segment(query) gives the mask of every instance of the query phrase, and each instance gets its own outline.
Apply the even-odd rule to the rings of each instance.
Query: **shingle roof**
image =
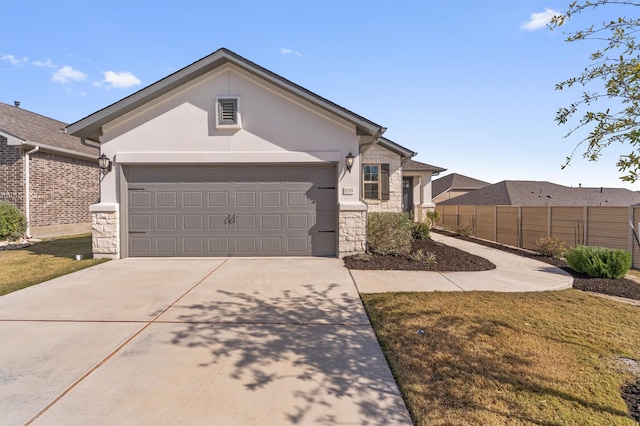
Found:
[[[624,207],[631,206],[640,202],[640,192],[636,192],[623,188],[601,188],[579,187],[572,188],[544,181],[503,181],[476,190],[452,199],[438,203],[444,205],[509,205],[532,206],[615,206]]]
[[[432,192],[434,197],[443,193],[448,190],[474,190],[490,185],[490,183],[456,173],[452,173],[437,179],[432,182]]]
[[[447,169],[420,162],[411,159],[403,163],[403,171],[430,171],[433,173],[439,173]]]
[[[65,128],[67,124],[29,111],[22,108],[10,105],[0,102],[0,131],[12,135],[12,136],[30,144],[40,144],[84,154],[88,154],[97,157],[98,150],[82,144],[79,138],[63,133],[59,130]]]

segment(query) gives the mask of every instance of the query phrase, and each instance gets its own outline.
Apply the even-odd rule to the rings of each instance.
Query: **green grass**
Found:
[[[66,237],[61,237],[37,243],[25,249],[0,251],[0,269],[2,278],[0,282],[0,296],[5,294],[95,265],[106,261],[106,259],[92,259],[91,248],[91,234]],[[74,260],[76,254],[82,254],[85,259],[78,261]]]
[[[524,293],[457,292],[453,293],[395,293],[362,295],[363,301],[414,421],[419,425],[637,425],[620,395],[621,386],[635,379],[616,357],[622,356],[640,360],[640,309],[572,290],[558,292]]]

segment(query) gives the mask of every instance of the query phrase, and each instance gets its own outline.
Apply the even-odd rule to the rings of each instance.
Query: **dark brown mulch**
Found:
[[[385,256],[374,253],[344,257],[344,262],[346,267],[350,269],[369,270],[398,270],[451,272],[456,271],[482,271],[495,269],[495,265],[486,259],[460,250],[429,239],[413,240],[411,253],[421,250],[425,253],[434,253],[436,262],[418,262],[407,256]]]

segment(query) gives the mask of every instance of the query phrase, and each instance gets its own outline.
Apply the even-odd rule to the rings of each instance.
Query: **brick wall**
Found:
[[[31,211],[30,226],[43,226],[85,223],[91,223],[89,206],[98,202],[99,194],[99,170],[96,162],[70,158],[46,152],[38,152],[31,155],[30,168],[30,175],[31,197],[30,201]]]
[[[14,204],[24,212],[24,171],[23,156],[20,149],[15,146],[8,146],[6,138],[0,136],[0,201],[6,201]]]

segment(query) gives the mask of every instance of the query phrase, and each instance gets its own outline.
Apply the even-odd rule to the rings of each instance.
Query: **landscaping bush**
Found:
[[[0,202],[0,240],[14,240],[22,237],[26,231],[26,220],[24,215],[15,205],[4,202]]]
[[[429,228],[431,228],[436,225],[436,224],[440,219],[440,215],[439,211],[435,210],[431,210],[426,213],[427,221]]]
[[[627,251],[601,247],[583,246],[579,245],[574,248],[567,251],[565,257],[568,264],[572,269],[591,277],[616,279],[624,277],[631,265],[631,254]]]
[[[556,237],[544,237],[538,239],[535,244],[539,253],[544,256],[555,258],[561,258],[564,254],[566,249],[564,241]]]
[[[429,224],[425,223],[416,223],[414,222],[412,226],[412,238],[415,239],[426,239],[430,238],[430,228]]]
[[[457,229],[456,231],[459,235],[469,237],[469,236],[473,236],[474,232],[473,233],[473,228],[469,226],[466,227]]]
[[[384,255],[408,255],[411,249],[412,233],[412,227],[413,223],[407,215],[403,213],[396,213],[387,212],[383,213],[372,213],[368,214],[367,235],[369,250]]]

